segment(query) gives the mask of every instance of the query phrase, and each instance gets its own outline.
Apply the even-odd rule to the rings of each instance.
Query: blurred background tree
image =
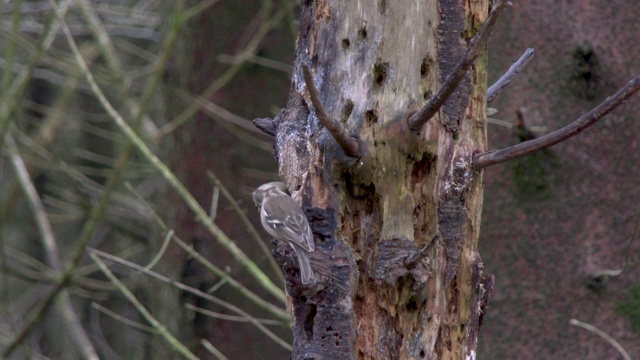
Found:
[[[286,100],[296,32],[297,1],[126,1],[95,2],[81,1],[10,1],[3,3],[0,43],[0,145],[0,350],[12,358],[85,358],[164,359],[194,356],[213,358],[218,350],[229,358],[288,358],[290,330],[282,299],[282,277],[268,253],[268,237],[247,225],[242,215],[259,224],[249,194],[257,185],[277,178],[271,139],[254,129],[249,119],[275,115]],[[612,336],[632,355],[640,355],[640,341],[625,307],[640,276],[636,263],[640,241],[629,243],[638,222],[640,197],[638,156],[640,101],[635,98],[582,135],[552,148],[548,154],[485,170],[485,203],[480,245],[487,271],[496,275],[496,284],[480,335],[479,358],[616,358],[616,350],[593,334],[568,324],[572,317],[590,323]],[[496,79],[528,46],[537,49],[535,59],[491,106],[499,110],[488,130],[491,147],[500,148],[521,141],[517,113],[521,109],[522,125],[536,136],[558,128],[590,110],[640,70],[640,48],[636,46],[640,8],[634,0],[579,0],[566,2],[518,2],[502,16],[489,44],[490,82]],[[269,276],[266,282],[227,244],[223,233]],[[177,182],[178,178],[216,226],[209,226]],[[133,302],[99,264],[104,262],[139,302]],[[179,238],[219,268],[217,273],[180,245]],[[631,264],[618,277],[602,276],[604,270],[621,269],[628,253]],[[96,249],[143,266],[138,269],[96,251],[91,259],[86,249]],[[149,275],[152,270],[191,288],[180,287]],[[175,178],[149,156],[155,153],[175,173]],[[153,327],[141,305],[164,327]],[[248,295],[230,276],[272,307]],[[221,300],[243,309],[255,318],[232,309]],[[118,117],[138,135],[126,132]],[[101,100],[90,80],[106,95]],[[85,61],[91,77],[82,70]]]

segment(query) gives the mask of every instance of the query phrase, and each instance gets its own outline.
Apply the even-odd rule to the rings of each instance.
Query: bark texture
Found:
[[[484,276],[477,248],[482,202],[482,174],[471,170],[472,155],[486,150],[486,56],[482,55],[440,112],[419,131],[409,131],[406,121],[440,86],[488,14],[487,1],[343,1],[303,1],[292,84],[286,108],[274,119],[276,139],[275,151],[280,173],[294,195],[307,207],[317,246],[311,262],[320,281],[312,288],[302,289],[294,272],[288,272],[288,290],[295,316],[293,359],[418,359],[422,358],[455,359],[474,356],[481,312],[493,279]],[[348,157],[319,123],[302,75],[302,64],[309,65],[325,111],[359,141],[360,157]],[[437,239],[420,261],[405,262],[433,239]]]

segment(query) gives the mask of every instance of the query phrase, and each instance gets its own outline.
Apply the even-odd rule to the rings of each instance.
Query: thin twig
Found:
[[[174,231],[171,229],[166,234],[161,247],[160,249],[154,258],[150,261],[148,265],[145,266],[145,269],[149,270],[153,268],[162,257],[166,251],[171,239],[174,235]]]
[[[16,53],[16,38],[10,37],[5,41],[4,48],[4,58],[6,62],[6,67],[4,72],[2,75],[2,80],[0,84],[0,90],[3,96],[7,96],[6,90],[9,88],[12,78],[12,70]],[[18,2],[15,6],[13,10],[12,17],[12,21],[11,32],[17,33],[20,26],[21,14],[20,10],[21,2]]]
[[[283,291],[275,285],[257,265],[216,225],[210,221],[206,212],[184,185],[167,166],[158,158],[138,135],[127,123],[117,110],[113,106],[97,83],[80,54],[76,44],[63,19],[60,18],[67,41],[86,80],[98,100],[108,114],[133,145],[143,156],[165,179],[178,193],[195,214],[197,219],[214,237],[224,247],[232,254],[236,261],[244,266],[270,294],[281,300],[285,299]]]
[[[14,110],[21,104],[22,94],[32,76],[38,62],[41,61],[41,55],[48,50],[55,39],[60,27],[60,23],[54,19],[46,24],[43,34],[39,39],[39,43],[28,62],[27,67],[14,78],[9,88],[1,90],[3,95],[0,101],[0,141],[2,141],[4,132]],[[71,0],[61,1],[58,5],[57,11],[63,16],[74,1]]]
[[[69,328],[69,336],[85,359],[92,360],[98,360],[100,359],[95,348],[90,339],[90,338],[81,324],[77,314],[79,313],[73,306],[68,291],[62,291],[59,296],[58,300],[59,308],[66,323],[65,325]]]
[[[243,310],[229,303],[197,289],[183,284],[175,280],[157,273],[151,270],[147,270],[142,266],[92,248],[90,254],[97,257],[98,256],[134,269],[165,283],[170,284],[183,291],[195,295],[229,310],[245,318],[268,337],[286,349],[291,350],[291,346],[285,341],[281,339],[249,314]]]
[[[444,104],[449,97],[456,89],[468,70],[482,50],[490,33],[494,26],[499,15],[505,7],[512,4],[507,1],[500,1],[491,12],[480,30],[470,42],[469,47],[462,58],[458,62],[449,75],[442,86],[434,96],[427,102],[423,108],[408,118],[409,129],[418,130],[434,116]]]
[[[110,70],[114,72],[117,77],[121,77],[123,74],[123,67],[122,63],[117,55],[118,54],[106,28],[98,16],[93,4],[90,4],[88,0],[76,0],[76,2],[98,46],[102,55]],[[128,99],[132,99],[129,96]]]
[[[594,333],[600,336],[613,346],[621,355],[625,360],[631,360],[630,356],[622,346],[614,339],[607,334],[595,327],[589,324],[580,321],[575,319],[571,319],[569,324],[573,325],[578,326]]]
[[[110,317],[115,320],[124,324],[132,327],[136,329],[155,334],[158,332],[154,328],[139,323],[129,319],[117,313],[112,311],[105,307],[95,302],[92,302],[92,307],[98,311]]]
[[[629,240],[625,249],[625,259],[621,268],[615,270],[607,269],[601,270],[591,275],[596,278],[605,277],[613,277],[618,276],[625,272],[629,265],[631,252],[630,250],[631,246],[637,235],[640,227],[640,218],[636,223],[634,232]]]
[[[501,91],[504,88],[510,83],[521,70],[525,67],[535,54],[535,50],[529,47],[515,63],[511,65],[507,72],[490,87],[487,92],[487,103],[491,102]]]
[[[174,21],[172,24],[172,31],[169,31],[166,37],[163,41],[163,47],[160,51],[152,66],[154,73],[150,78],[144,89],[140,99],[134,99],[130,94],[130,88],[125,82],[126,74],[124,73],[123,66],[117,55],[117,51],[105,26],[97,15],[93,5],[86,0],[78,0],[81,11],[93,36],[102,56],[115,79],[118,90],[122,95],[131,116],[135,119],[132,123],[136,124],[142,121],[151,126],[144,126],[155,130],[155,126],[146,113],[151,99],[157,85],[161,78],[162,71],[169,57],[172,53],[170,50],[174,45],[177,34],[176,28],[180,27],[180,20],[182,16],[182,5],[178,4],[174,14]]]
[[[89,253],[91,259],[96,263],[105,276],[110,280],[138,311],[156,330],[161,337],[165,339],[170,346],[186,358],[195,360],[198,359],[192,352],[169,332],[166,327],[155,318],[123,283],[110,271],[106,265],[98,256],[94,251]]]
[[[626,254],[625,259],[621,272],[622,274],[628,268],[630,255],[630,251],[631,245],[636,238],[640,227],[640,217],[637,222],[632,236],[627,245],[625,252]]]
[[[11,160],[28,203],[34,215],[36,223],[46,255],[48,265],[58,276],[62,274],[64,270],[58,249],[57,242],[53,233],[53,230],[47,216],[45,208],[40,198],[28,172],[27,167],[18,152],[17,146],[13,138],[10,133],[5,133],[5,140],[11,155]],[[72,340],[86,359],[99,359],[96,351],[88,336],[81,325],[70,299],[66,291],[62,291],[58,305],[59,310],[62,314],[69,331],[72,335]]]
[[[41,274],[45,279],[49,280],[55,277],[55,274],[51,273],[51,270],[48,266],[37,259],[27,254],[7,246],[5,246],[3,250],[5,251],[6,255],[9,255],[10,259],[14,260],[23,265],[27,267],[28,269]]]
[[[359,146],[357,141],[347,133],[347,131],[336,121],[329,117],[322,106],[317,89],[314,84],[312,75],[310,70],[306,65],[302,65],[303,75],[317,118],[322,124],[325,127],[347,155],[351,157],[359,157]]]
[[[2,357],[8,357],[15,349],[34,329],[44,316],[71,279],[72,273],[84,254],[84,249],[92,237],[98,223],[103,217],[109,204],[111,193],[115,187],[133,150],[133,146],[127,145],[114,165],[114,169],[105,186],[103,195],[98,203],[92,208],[88,218],[83,227],[79,238],[64,268],[64,272],[58,278],[53,287],[38,305],[31,311],[30,316],[22,327],[8,343],[2,353]],[[64,14],[71,0],[57,5],[53,0],[49,0],[56,18],[51,22],[52,26],[56,31],[52,33],[47,33],[36,53],[38,57],[33,60],[34,65],[43,50],[52,43],[57,33],[57,27],[61,27],[77,61],[82,74],[88,77],[87,81],[92,83],[92,90],[100,90],[76,44],[64,19]],[[158,70],[147,83],[140,102],[139,113],[132,123],[137,124],[142,117],[143,110],[149,102],[154,89],[158,83],[162,72]],[[163,49],[168,54],[163,54],[156,63],[156,69],[163,69],[169,54],[168,49],[176,37],[179,26],[173,26],[167,37]],[[10,93],[17,94],[21,93],[26,83],[26,75],[22,74],[14,80]],[[4,100],[0,106],[0,134],[4,128],[2,120],[9,117],[2,114],[10,114],[14,107],[6,106]],[[108,102],[103,93],[99,91],[96,95],[99,99]],[[179,10],[175,16],[179,16],[181,12]],[[14,104],[19,104],[19,101],[13,101]]]
[[[203,111],[215,118],[232,124],[250,132],[264,135],[264,133],[258,129],[255,128],[248,119],[239,116],[233,113],[221,106],[216,104],[205,98],[190,95],[186,91],[179,89],[177,91],[178,95],[186,102],[190,104],[199,103]]]
[[[207,175],[219,188],[225,198],[230,204],[244,225],[244,228],[251,234],[254,241],[262,251],[274,272],[275,276],[280,280],[280,284],[285,284],[284,277],[277,263],[272,255],[270,250],[265,243],[256,229],[238,203],[221,181],[218,179],[212,171],[208,170]]]
[[[279,25],[284,15],[284,9],[276,13],[267,21],[262,22],[259,28],[248,43],[244,50],[239,53],[236,57],[244,59],[254,54],[257,50],[264,37],[270,33],[272,29]],[[193,115],[202,107],[203,102],[197,101],[191,103],[183,112],[169,123],[163,126],[156,134],[156,140],[161,138],[172,132],[185,123],[193,119]],[[206,89],[201,94],[194,98],[207,99],[211,98],[213,94],[228,84],[231,79],[238,73],[244,64],[244,62],[238,62],[234,64],[222,74]],[[270,11],[268,6],[265,5],[257,17],[261,17],[268,16]]]
[[[517,158],[528,155],[556,144],[576,135],[595,123],[617,107],[640,89],[640,74],[637,75],[622,88],[612,96],[608,98],[599,105],[583,116],[566,126],[547,135],[528,141],[523,142],[507,148],[474,156],[474,167],[476,171],[486,167],[496,165]]]
[[[218,349],[213,346],[210,342],[205,339],[201,339],[200,342],[203,347],[212,354],[219,360],[228,360],[228,358],[221,353]]]
[[[295,42],[298,34],[296,25],[297,19],[296,15],[294,12],[294,8],[295,4],[288,0],[281,0],[282,6],[285,10],[285,20],[287,24],[288,22],[291,38],[291,40]]]
[[[246,317],[231,315],[224,314],[212,311],[199,307],[193,305],[187,302],[184,306],[188,309],[216,319],[218,319],[235,322],[241,322],[245,323],[250,322]],[[265,325],[282,326],[283,322],[278,320],[266,319],[255,318],[255,320]]]
[[[240,58],[239,60],[237,56],[223,54],[218,56],[217,60],[222,63],[227,63],[234,64],[239,61],[244,61],[254,63],[265,67],[283,72],[289,75],[291,75],[293,68],[290,64],[281,62],[274,60],[254,55],[252,55],[246,58]]]
[[[192,257],[206,268],[224,280],[233,288],[258,306],[264,309],[283,320],[288,321],[290,320],[290,314],[283,309],[276,306],[268,302],[248,289],[232,277],[227,273],[210,262],[179,238],[174,235],[173,240]]]
[[[214,185],[213,187],[211,203],[209,215],[209,219],[214,223],[217,217],[217,214],[219,199],[220,190],[218,186]]]
[[[284,301],[284,294],[216,225],[208,221],[206,213],[178,179],[155,155],[116,110],[106,97],[96,81],[84,60],[57,4],[50,0],[54,12],[75,59],[84,77],[97,99],[109,115],[120,128],[130,141],[114,166],[114,173],[107,182],[104,194],[99,203],[93,207],[88,219],[83,228],[78,242],[69,258],[64,273],[45,297],[31,313],[30,317],[4,350],[1,356],[8,357],[15,349],[31,332],[44,316],[59,294],[71,279],[72,271],[84,254],[84,249],[91,237],[99,220],[103,215],[109,202],[110,193],[116,185],[132,151],[137,148],[143,155],[181,195],[196,214],[197,220],[204,224],[205,228],[231,252],[238,262],[248,267],[250,273],[256,277],[261,285],[265,287],[270,293]],[[157,70],[147,84],[142,96],[140,110],[145,109],[150,100],[153,89],[157,84],[162,72]],[[175,38],[181,22],[176,21],[166,39],[166,46],[162,49],[168,48]],[[143,111],[133,120],[134,128],[142,117]],[[159,60],[155,64],[158,69],[164,68],[164,64]],[[182,11],[176,11],[175,16],[178,21]],[[168,55],[162,57],[165,61]],[[1,106],[0,113],[5,108]],[[0,133],[3,128],[0,123]]]
[[[284,320],[289,320],[290,316],[286,311],[269,303],[248,289],[243,285],[233,278],[226,272],[212,264],[187,244],[174,234],[172,238],[175,242],[193,258],[222,279],[229,283],[231,287],[238,291],[244,296],[266,310]],[[169,231],[170,229],[145,200],[129,184],[129,189],[135,197],[139,199],[153,218],[163,231]]]
[[[227,280],[223,278],[223,279],[220,280],[210,288],[207,291],[207,293],[212,294],[215,292],[225,284],[227,283]]]
[[[436,243],[439,237],[439,234],[435,234],[431,241],[422,247],[422,248],[406,257],[405,260],[405,266],[409,269],[413,268],[418,262],[427,256],[433,247]]]
[[[200,15],[203,11],[216,4],[219,0],[209,0],[205,1],[202,1],[190,8],[185,10],[183,16],[183,21],[185,21],[195,16]]]
[[[27,167],[19,153],[15,142],[10,133],[5,133],[5,142],[9,150],[11,156],[11,160],[20,185],[26,197],[27,201],[34,215],[36,224],[41,237],[43,247],[45,251],[48,266],[55,272],[62,272],[63,266],[59,254],[57,243],[51,226],[46,214],[46,211],[28,172]]]
[[[510,129],[513,127],[513,123],[495,118],[487,117],[487,123],[504,127]]]

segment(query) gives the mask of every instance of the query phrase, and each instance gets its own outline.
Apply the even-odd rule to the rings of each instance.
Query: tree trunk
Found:
[[[488,15],[488,1],[425,0],[371,1],[302,1],[295,66],[288,104],[274,120],[276,141],[275,150],[281,176],[295,197],[305,206],[316,238],[316,250],[312,255],[312,264],[319,279],[315,286],[304,289],[293,271],[287,272],[287,288],[295,314],[293,358],[344,359],[447,359],[474,358],[482,310],[493,280],[482,275],[482,265],[477,249],[482,203],[482,173],[472,171],[472,155],[486,151],[486,54],[482,55],[438,113],[418,131],[409,130],[406,119],[437,91]],[[319,122],[302,75],[302,65],[309,65],[325,111],[359,141],[359,157],[349,157]]]

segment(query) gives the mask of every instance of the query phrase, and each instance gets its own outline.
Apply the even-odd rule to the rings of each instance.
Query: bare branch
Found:
[[[249,120],[233,113],[223,107],[216,104],[207,99],[189,94],[183,90],[178,90],[178,95],[188,103],[199,102],[203,110],[214,117],[230,123],[241,128],[255,133],[262,134],[265,130],[259,130],[249,124]],[[166,131],[172,131],[176,128],[171,127]]]
[[[314,107],[316,115],[321,123],[325,127],[347,155],[353,157],[358,157],[359,153],[359,146],[357,141],[347,133],[345,129],[341,127],[339,123],[330,118],[323,108],[316,88],[313,82],[311,71],[306,65],[302,65],[304,80],[310,95],[311,101]]]
[[[255,53],[260,45],[265,36],[269,34],[272,29],[279,25],[284,15],[284,10],[280,10],[273,15],[269,20],[262,22],[259,28],[255,31],[253,36],[248,42],[244,50],[236,56],[236,59],[245,59]],[[198,101],[190,103],[186,109],[172,121],[161,128],[156,135],[157,139],[166,136],[180,126],[192,119],[194,114],[200,110],[202,103]],[[198,98],[203,99],[208,99],[219,90],[228,84],[231,79],[238,73],[245,62],[238,61],[217,78],[209,87],[202,92]],[[264,8],[258,13],[257,17],[261,17],[268,16],[269,6]]]
[[[112,311],[105,307],[95,302],[92,302],[92,307],[98,311],[115,320],[133,328],[147,332],[152,333],[156,333],[156,331],[153,327],[147,326],[129,319],[117,313]]]
[[[44,206],[27,169],[26,165],[18,152],[17,146],[11,134],[7,133],[5,136],[5,142],[8,146],[14,168],[20,185],[26,197],[27,202],[33,212],[38,231],[39,231],[43,248],[46,255],[46,260],[48,265],[53,271],[58,273],[63,271],[63,266],[59,255],[58,246]]]
[[[531,140],[523,142],[507,148],[474,156],[474,169],[478,170],[524,156],[551,146],[563,141],[578,134],[588,127],[592,125],[609,113],[640,89],[640,74],[638,74],[622,88],[612,96],[608,98],[595,108],[570,124],[562,128],[544,136]]]
[[[614,339],[607,334],[595,327],[589,324],[580,321],[576,319],[571,319],[569,324],[573,325],[578,326],[594,333],[598,335],[604,339],[616,349],[622,357],[626,360],[631,360],[630,356],[622,346]]]
[[[140,314],[157,332],[169,345],[173,349],[188,359],[198,359],[191,351],[174,336],[169,332],[167,328],[154,317],[151,313],[119,279],[111,272],[107,266],[98,256],[95,252],[90,252],[89,255],[94,262],[108,279],[114,284],[133,306],[137,309]]]
[[[511,5],[508,1],[500,1],[491,12],[480,30],[471,41],[469,47],[462,58],[458,62],[439,90],[425,105],[422,109],[411,116],[408,120],[410,129],[414,130],[418,130],[434,116],[457,87],[466,74],[468,70],[482,50],[490,33],[494,26],[499,15],[506,6]]]
[[[233,315],[229,315],[209,310],[193,305],[189,303],[185,303],[184,307],[195,312],[202,314],[215,319],[219,319],[227,321],[236,322],[241,322],[246,323],[250,322],[250,319],[246,317]],[[254,319],[262,324],[267,325],[277,326],[279,327],[283,326],[283,322],[279,320],[268,319],[258,318],[252,318]]]
[[[222,300],[198,289],[186,285],[180,282],[147,269],[139,265],[99,250],[95,249],[89,249],[91,258],[100,266],[96,261],[98,256],[141,272],[153,278],[173,286],[185,292],[190,293],[227,309],[246,319],[266,335],[287,350],[291,350],[291,346],[285,341],[281,339],[267,328],[251,315],[240,308],[232,304]],[[128,291],[125,286],[124,291]]]
[[[244,61],[260,65],[266,68],[277,70],[285,73],[290,76],[292,72],[293,67],[289,64],[266,58],[254,55],[250,55],[245,58],[239,57],[232,55],[228,55],[224,54],[218,56],[217,60],[222,63],[227,63],[234,64],[240,61]]]
[[[208,170],[207,175],[221,191],[223,195],[232,207],[243,223],[245,228],[252,236],[255,243],[262,251],[273,270],[276,277],[280,280],[280,284],[285,284],[285,279],[269,248],[268,248],[256,229],[248,218],[245,212],[244,212],[239,204],[220,180],[215,175],[212,171]]]
[[[263,132],[271,136],[275,137],[276,135],[276,125],[272,119],[266,118],[257,118],[252,121],[252,122],[255,126]]]
[[[624,273],[627,269],[629,265],[629,260],[631,252],[630,250],[631,246],[637,235],[640,227],[640,218],[636,223],[635,229],[632,235],[627,244],[625,251],[625,259],[621,268],[617,269],[604,269],[588,275],[588,280],[600,283],[606,282],[610,277],[615,277],[620,275]]]
[[[532,58],[536,51],[532,48],[528,48],[516,62],[512,64],[508,71],[489,88],[487,92],[487,103],[491,102],[515,77],[528,63]]]
[[[10,133],[5,133],[5,143],[8,145],[11,156],[11,160],[28,203],[34,215],[36,224],[41,237],[42,244],[45,251],[47,262],[51,269],[59,275],[64,272],[63,265],[58,250],[57,242],[55,237],[44,206],[23,160],[18,151],[16,143]],[[70,299],[67,292],[62,291],[58,305],[59,310],[62,314],[69,331],[73,335],[71,338],[82,354],[85,359],[99,359],[96,351],[88,336],[81,325],[76,312]]]
[[[232,241],[226,235],[217,225],[210,221],[207,214],[194,197],[163,162],[155,155],[138,135],[129,125],[113,106],[97,83],[77,47],[76,43],[68,29],[63,18],[56,14],[62,26],[64,34],[85,79],[89,84],[95,96],[108,114],[116,124],[143,156],[169,183],[179,194],[196,215],[196,219],[227,249],[238,262],[246,266],[248,270],[270,294],[279,299],[284,301],[285,297],[283,291],[274,284],[268,276]],[[84,252],[84,246],[76,253],[82,255]]]
[[[421,260],[427,256],[439,238],[439,234],[436,234],[431,240],[431,241],[422,247],[422,248],[406,257],[405,260],[405,265],[410,269],[414,267]]]
[[[223,270],[217,267],[208,261],[191,247],[174,234],[172,237],[173,241],[189,254],[189,256],[200,263],[206,268],[223,280],[232,287],[260,307],[277,316],[283,320],[288,321],[290,316],[286,311],[268,302],[248,289]],[[163,220],[158,215],[151,206],[131,185],[125,184],[131,192],[146,208],[153,218],[163,231],[167,232],[171,230]]]
[[[216,348],[208,341],[205,339],[201,339],[200,341],[201,345],[217,358],[219,360],[227,360],[229,359],[225,356]]]

